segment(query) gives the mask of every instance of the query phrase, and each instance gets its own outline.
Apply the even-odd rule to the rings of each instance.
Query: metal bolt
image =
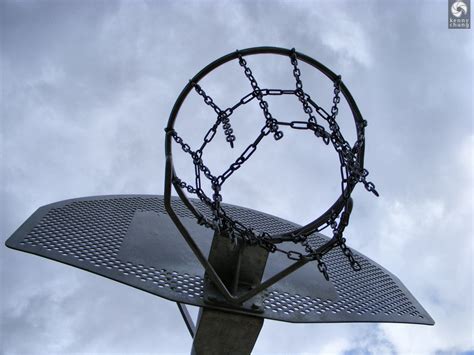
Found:
[[[260,309],[260,305],[256,304],[258,303],[254,303],[251,305],[251,309],[256,310]]]

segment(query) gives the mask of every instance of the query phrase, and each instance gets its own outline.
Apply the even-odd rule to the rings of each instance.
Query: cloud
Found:
[[[358,22],[351,19],[344,14],[341,14],[333,20],[331,30],[327,30],[322,32],[321,36],[323,44],[340,55],[343,61],[354,61],[358,64],[368,68],[372,66],[373,60],[371,53],[370,43],[368,38],[368,34],[364,33],[364,29]],[[350,66],[349,62],[345,66],[346,67]]]

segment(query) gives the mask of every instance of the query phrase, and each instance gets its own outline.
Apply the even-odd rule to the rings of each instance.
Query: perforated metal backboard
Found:
[[[204,269],[195,257],[166,213],[162,196],[146,195],[119,195],[81,198],[54,203],[40,208],[7,240],[6,245],[11,248],[38,255],[83,269],[176,302],[216,309],[224,309],[204,302]],[[435,322],[404,286],[397,277],[363,255],[354,250],[355,257],[363,269],[355,273],[341,252],[333,250],[325,258],[329,271],[330,281],[326,281],[318,271],[315,263],[309,263],[264,291],[262,311],[252,312],[242,309],[230,309],[234,312],[289,322],[393,322],[426,324],[431,325]],[[281,233],[295,228],[295,224],[267,214],[227,204],[226,210],[233,217],[258,231],[263,230],[274,233]],[[213,235],[212,231],[198,225],[184,205],[178,200],[174,200],[173,205],[202,250],[209,252]],[[269,256],[263,279],[287,266],[291,262],[282,254],[274,253]],[[328,239],[320,233],[310,236],[310,242],[316,246]]]

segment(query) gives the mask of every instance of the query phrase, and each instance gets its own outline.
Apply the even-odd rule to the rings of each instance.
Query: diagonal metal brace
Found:
[[[181,315],[182,315],[183,319],[190,334],[192,338],[194,338],[196,333],[196,327],[191,317],[185,304],[178,302],[176,302]]]

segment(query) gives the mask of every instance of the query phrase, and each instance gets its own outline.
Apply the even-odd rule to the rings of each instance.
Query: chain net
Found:
[[[216,115],[216,121],[205,135],[202,144],[195,151],[173,128],[166,131],[180,147],[186,153],[192,158],[195,173],[194,184],[181,180],[178,176],[173,176],[173,184],[196,196],[212,210],[212,219],[202,215],[198,218],[198,223],[227,236],[233,241],[262,247],[272,253],[277,252],[284,253],[290,260],[315,260],[318,265],[318,270],[329,280],[327,267],[322,257],[333,248],[339,247],[354,270],[359,271],[361,267],[346,244],[346,240],[343,236],[344,229],[348,225],[352,207],[351,191],[357,183],[362,183],[366,190],[378,196],[374,184],[367,180],[368,170],[360,166],[358,156],[362,150],[365,142],[364,129],[367,124],[365,120],[355,123],[358,134],[356,141],[352,147],[344,137],[336,120],[339,111],[341,78],[339,75],[334,83],[332,106],[329,113],[316,103],[304,90],[296,53],[293,48],[290,57],[295,83],[295,89],[261,89],[243,56],[237,51],[238,61],[253,90],[231,107],[224,109],[220,108],[198,83],[190,82],[196,93],[201,96],[205,104],[211,107]],[[321,225],[310,230],[285,236],[273,236],[265,232],[257,232],[229,216],[222,206],[222,186],[244,163],[252,157],[261,141],[271,135],[276,142],[284,137],[283,126],[293,129],[310,131],[327,145],[332,145],[340,157],[341,189],[345,207],[339,213],[335,212]],[[233,149],[236,138],[230,119],[234,111],[254,100],[257,101],[262,111],[265,121],[258,136],[222,174],[215,176],[203,161],[203,153],[206,147],[214,138],[220,125],[225,135],[226,141]],[[266,96],[295,95],[308,118],[303,121],[286,121],[278,120],[272,116]],[[321,231],[328,227],[332,228],[333,238],[321,248],[314,249],[306,242],[309,235]],[[278,247],[280,243],[289,241],[299,243],[304,247],[305,253],[284,250]],[[201,180],[204,176],[211,182],[212,195],[208,196],[202,188]],[[327,122],[329,131],[317,122],[319,118]]]

